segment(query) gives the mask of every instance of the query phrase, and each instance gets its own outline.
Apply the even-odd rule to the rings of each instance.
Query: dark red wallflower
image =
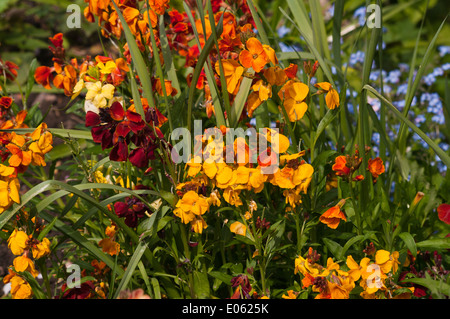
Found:
[[[86,299],[90,297],[91,295],[95,290],[94,284],[90,281],[85,281],[87,282],[82,283],[79,288],[74,287],[76,288],[67,289],[67,285],[65,284],[63,285],[62,290],[64,292],[61,298],[62,299]]]
[[[252,288],[249,281],[247,276],[242,274],[232,278],[231,280],[232,288],[237,287],[237,288],[231,299],[251,299],[250,292]]]
[[[116,215],[122,218],[125,218],[125,224],[132,228],[137,227],[139,219],[145,217],[145,212],[150,211],[147,206],[138,199],[133,197],[127,197],[124,202],[116,202],[114,205]],[[141,185],[137,185],[136,189],[146,189],[146,187]]]

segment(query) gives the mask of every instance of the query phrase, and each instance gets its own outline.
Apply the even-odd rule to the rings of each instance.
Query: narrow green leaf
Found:
[[[374,95],[388,106],[394,114],[396,116],[404,123],[408,126],[417,134],[431,147],[444,163],[448,167],[450,167],[450,157],[434,142],[421,130],[417,126],[402,115],[393,104],[380,94],[372,87],[366,84],[363,89],[367,90],[373,93]]]
[[[450,237],[446,237],[448,238],[441,238],[431,239],[423,241],[416,243],[416,247],[424,249],[424,248],[429,249],[450,249]]]
[[[426,51],[421,64],[420,64],[416,74],[414,80],[411,85],[412,76],[411,73],[409,79],[407,93],[406,93],[404,110],[403,111],[403,116],[406,117],[409,111],[412,102],[420,82],[422,78],[432,54],[439,34],[445,24],[447,17],[446,17],[438,29],[430,43]],[[398,136],[399,140],[399,148],[403,155],[406,150],[406,130],[405,123],[401,123],[401,124]]]
[[[118,286],[114,296],[113,298],[116,300],[122,290],[126,289],[130,280],[133,275],[134,271],[135,270],[143,255],[147,247],[147,243],[141,241],[136,248],[131,258],[130,259],[125,272]]]
[[[115,1],[112,1],[121,23],[130,52],[131,56],[140,80],[142,85],[143,95],[147,100],[150,107],[154,107],[153,91],[151,82],[150,78],[150,74],[145,63],[140,50],[137,45],[136,40],[130,30],[120,10]],[[139,114],[144,118],[145,118],[145,114]]]
[[[410,233],[406,232],[403,232],[398,235],[404,242],[409,251],[413,254],[414,258],[417,254],[417,248],[414,239]]]
[[[343,247],[339,244],[336,242],[332,240],[327,238],[323,238],[323,241],[335,258],[339,259],[343,256],[342,251],[343,251]]]
[[[239,90],[236,96],[231,110],[230,119],[230,125],[232,128],[236,128],[240,117],[244,108],[248,95],[249,95],[252,82],[252,79],[245,76],[241,82]]]

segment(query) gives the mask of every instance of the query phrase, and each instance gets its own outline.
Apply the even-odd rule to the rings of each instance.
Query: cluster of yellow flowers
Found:
[[[229,204],[236,207],[244,205],[241,194],[244,190],[253,193],[259,193],[264,189],[265,183],[269,183],[282,189],[287,203],[294,207],[301,202],[300,192],[306,193],[314,171],[311,165],[299,160],[305,153],[301,152],[291,155],[285,154],[290,144],[289,139],[285,136],[267,128],[267,133],[264,137],[272,144],[270,148],[258,156],[258,165],[253,165],[250,161],[250,149],[244,140],[241,145],[245,160],[236,162],[239,151],[234,163],[228,163],[224,161],[226,149],[223,143],[212,140],[207,141],[207,145],[203,149],[203,157],[208,158],[202,163],[200,158],[194,157],[187,165],[187,177],[191,179],[186,182],[178,184],[177,189],[180,198],[173,213],[185,224],[190,223],[196,233],[200,233],[208,226],[202,217],[209,210],[211,205],[220,206],[222,197]],[[268,166],[268,160],[271,164],[275,163],[279,166],[274,172],[266,173],[263,168]],[[252,212],[257,209],[251,200],[246,206]],[[234,140],[234,152],[238,148],[240,136]],[[212,190],[208,197],[204,189],[210,186]],[[279,154],[279,162],[276,162]],[[277,150],[278,154],[272,150]]]
[[[310,247],[306,258],[299,256],[295,259],[295,267],[294,274],[300,273],[302,276],[302,284],[303,288],[312,287],[312,291],[318,293],[315,298],[318,299],[347,299],[359,280],[359,285],[363,290],[359,295],[365,299],[392,299],[409,298],[414,290],[414,288],[409,288],[409,292],[396,293],[397,290],[404,288],[397,285],[391,280],[393,275],[397,272],[400,262],[398,261],[399,255],[398,251],[391,252],[384,250],[375,250],[369,252],[373,259],[367,256],[362,259],[359,264],[355,261],[351,255],[347,256],[346,263],[347,270],[342,269],[338,263],[334,262],[332,258],[328,258],[326,268],[317,263],[320,258],[319,254]],[[292,292],[285,297],[296,297],[296,293]]]
[[[49,239],[44,237],[41,241],[33,236],[33,234],[29,234],[25,231],[20,229],[14,229],[8,240],[8,247],[16,257],[13,262],[13,265],[8,268],[9,274],[4,277],[3,282],[6,283],[11,283],[11,294],[13,299],[28,299],[32,297],[33,293],[30,285],[26,280],[23,275],[25,271],[35,278],[38,276],[38,272],[35,267],[34,261],[50,254],[50,243]],[[34,225],[33,233],[35,234],[40,232],[43,227],[42,223],[36,223],[35,216],[30,220]]]

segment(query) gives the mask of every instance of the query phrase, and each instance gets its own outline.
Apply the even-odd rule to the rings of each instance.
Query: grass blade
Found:
[[[403,116],[401,112],[399,112],[395,106],[384,97],[380,94],[372,87],[370,85],[366,85],[362,88],[373,93],[381,101],[387,105],[394,114],[397,117],[423,139],[435,152],[446,166],[450,168],[450,157],[434,142],[421,130],[413,123]]]

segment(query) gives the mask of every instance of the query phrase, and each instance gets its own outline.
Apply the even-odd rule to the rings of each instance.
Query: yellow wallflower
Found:
[[[174,210],[174,214],[181,219],[182,222],[186,224],[194,220],[196,216],[204,215],[209,209],[209,204],[207,198],[203,196],[200,196],[197,192],[193,191],[189,191],[184,194],[182,198],[178,201],[176,205],[176,209]]]
[[[102,108],[108,106],[107,99],[112,99],[114,92],[115,88],[112,84],[108,84],[102,85],[101,80],[96,82],[85,82],[85,86],[88,90],[85,99],[92,102],[94,106],[98,108]]]
[[[33,294],[32,291],[31,286],[21,277],[17,275],[13,275],[7,282],[3,281],[6,283],[9,282],[11,283],[11,294],[13,299],[27,299],[31,298]]]
[[[325,100],[326,104],[329,109],[334,109],[340,105],[338,92],[334,89],[330,83],[326,82],[321,82],[314,85],[314,86],[320,89],[318,93],[320,94],[326,92],[326,95]]]
[[[246,231],[247,229],[245,225],[238,221],[236,221],[230,225],[230,231],[236,234],[244,236],[246,235]]]
[[[27,243],[29,238],[27,234],[23,231],[19,231],[15,228],[8,239],[8,247],[14,255],[18,256],[23,254],[24,250],[27,246]]]
[[[225,79],[227,84],[227,91],[231,94],[233,94],[239,86],[240,82],[244,69],[238,62],[232,59],[221,59]],[[215,65],[216,72],[220,75],[220,65],[218,60]]]
[[[15,271],[20,272],[24,272],[26,271],[30,273],[33,277],[37,277],[38,273],[39,274],[37,270],[35,269],[34,262],[24,254],[24,255],[15,258],[13,262],[13,264]]]
[[[0,180],[0,214],[6,209],[14,202],[16,203],[20,203],[20,199],[19,190],[20,186],[19,182],[17,178],[16,178],[6,181]]]
[[[44,238],[42,241],[32,247],[32,251],[33,257],[34,259],[38,259],[49,254],[50,254],[50,242],[48,238]]]
[[[293,122],[302,119],[307,110],[308,106],[304,101],[308,95],[309,89],[307,85],[303,83],[292,80],[288,80],[283,86],[280,90],[278,94],[280,98],[283,102],[283,106],[285,109],[290,121]]]
[[[239,195],[243,187],[239,186],[234,187],[230,186],[224,190],[223,195],[224,198],[226,202],[237,207],[243,205],[243,203]]]

